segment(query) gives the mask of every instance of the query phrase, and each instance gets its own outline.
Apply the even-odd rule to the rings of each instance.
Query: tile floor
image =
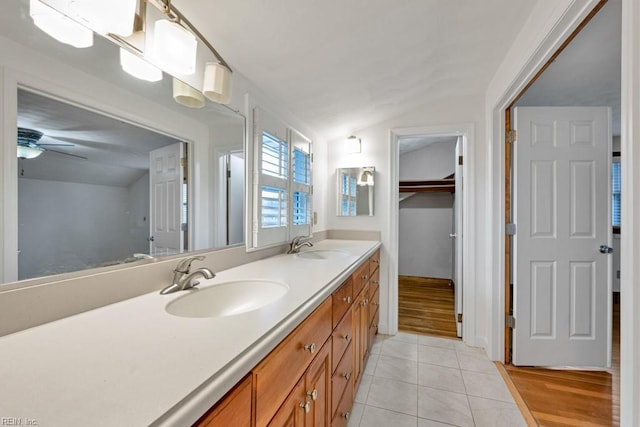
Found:
[[[478,426],[527,426],[521,414],[495,366],[486,356],[483,350],[466,346],[462,341],[403,333],[393,336],[377,336],[371,351],[352,410],[349,427],[392,427]]]

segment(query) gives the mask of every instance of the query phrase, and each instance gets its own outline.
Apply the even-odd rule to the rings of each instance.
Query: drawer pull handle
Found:
[[[307,395],[312,398],[313,401],[317,400],[318,394],[317,388],[312,391],[307,391]]]
[[[377,285],[379,285],[379,281],[375,280],[372,282]]]
[[[361,279],[366,281],[368,278],[368,276],[367,275],[363,275],[362,274]]]
[[[342,417],[346,419],[344,420],[347,420],[348,421],[350,417],[350,412],[345,412],[347,413],[342,414]]]
[[[314,354],[316,351],[316,345],[315,343],[311,343],[304,346],[304,349],[308,351],[312,354]]]
[[[375,302],[372,304],[375,306],[379,306],[379,303]]]
[[[345,373],[341,375],[348,381],[350,379],[351,375],[351,373]]]
[[[345,334],[347,335],[344,335],[344,339],[348,342],[351,340],[351,336],[349,334]]]
[[[343,301],[344,301],[348,304],[352,303],[351,302],[351,297],[349,296],[345,297],[344,296]]]
[[[361,304],[363,307],[367,305],[368,303],[368,299],[364,299]]]
[[[306,412],[304,413],[309,413],[311,409],[311,402],[309,401],[304,402],[306,403],[300,403],[300,408],[301,408]]]

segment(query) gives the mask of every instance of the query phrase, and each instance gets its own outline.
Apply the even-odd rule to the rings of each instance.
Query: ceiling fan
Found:
[[[44,147],[55,146],[65,146],[69,147],[75,145],[71,144],[39,143],[40,139],[45,135],[41,132],[33,129],[18,127],[17,150],[17,157],[21,159],[32,159],[37,157],[44,152],[48,151],[63,155],[74,157],[86,160],[89,159],[86,157]]]

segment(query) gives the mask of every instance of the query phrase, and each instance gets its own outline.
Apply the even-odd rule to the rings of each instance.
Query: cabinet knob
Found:
[[[347,335],[344,335],[344,339],[348,342],[351,340],[351,336],[349,334],[345,334]]]
[[[311,402],[309,401],[307,401],[303,403],[300,403],[300,408],[301,408],[306,412],[304,413],[309,413],[311,409]]]
[[[312,398],[313,401],[317,400],[318,394],[317,388],[312,391],[307,391],[307,395]]]
[[[312,354],[314,354],[316,351],[316,345],[315,343],[311,343],[304,346],[304,349],[308,351]]]
[[[362,274],[361,279],[366,281],[368,278],[368,276],[367,275],[363,275]]]
[[[345,297],[344,296],[343,301],[344,301],[348,304],[352,303],[351,302],[351,297],[349,296]]]
[[[351,375],[351,373],[345,373],[341,375],[348,381],[350,379]]]
[[[342,417],[346,419],[344,420],[347,420],[348,421],[350,417],[350,412],[345,412],[347,413],[342,414]]]

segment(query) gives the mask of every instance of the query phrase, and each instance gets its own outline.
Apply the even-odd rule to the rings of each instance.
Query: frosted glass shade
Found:
[[[231,73],[229,69],[220,63],[213,63],[211,62],[206,64],[204,73],[203,94],[212,101],[223,104],[228,104],[231,97]]]
[[[205,103],[205,99],[202,93],[201,93],[189,85],[183,82],[178,79],[174,78],[173,81],[173,97],[176,102],[187,107],[192,108],[200,108],[204,107]]]
[[[30,0],[30,15],[33,20],[35,25],[50,36],[62,43],[78,48],[85,48],[93,45],[93,33],[92,31],[38,0]]]
[[[190,32],[177,23],[166,20],[155,21],[152,47],[150,53],[152,62],[162,69],[171,74],[175,74],[190,75],[195,73],[197,46],[197,41],[195,36]]]
[[[85,21],[89,27],[102,34],[114,33],[123,36],[128,36],[132,34],[134,21],[137,5],[137,0],[111,0],[107,1],[85,0],[72,0],[69,4],[70,9],[77,14],[79,18]]]
[[[155,82],[162,79],[162,71],[138,56],[130,52],[123,48],[120,48],[120,63],[123,70],[129,74],[139,79],[151,82]]]
[[[32,159],[37,157],[42,154],[44,150],[42,148],[25,145],[17,145],[17,157],[23,159]]]

